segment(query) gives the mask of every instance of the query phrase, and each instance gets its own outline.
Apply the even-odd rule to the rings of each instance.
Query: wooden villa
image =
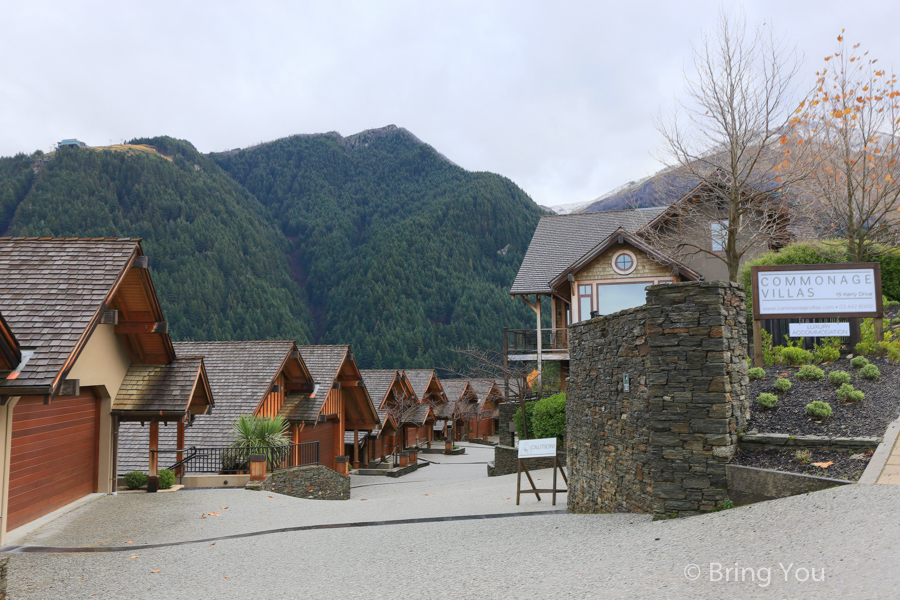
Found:
[[[360,459],[360,439],[379,427],[380,421],[349,346],[345,345],[299,346],[300,354],[312,375],[315,386],[312,392],[296,393],[288,395],[279,413],[292,423],[292,434],[296,443],[315,441],[319,442],[321,464],[346,474],[348,470],[348,459],[358,466]],[[348,455],[346,442],[348,432],[353,436]]]
[[[511,296],[521,298],[535,313],[537,328],[529,330],[505,330],[505,353],[508,361],[536,361],[539,378],[543,371],[543,361],[560,362],[561,387],[564,392],[569,359],[568,344],[568,326],[573,323],[645,304],[645,286],[705,278],[702,274],[650,247],[637,233],[664,212],[664,208],[655,208],[542,217],[539,223],[510,291]],[[550,298],[550,329],[542,328],[542,312],[546,309],[541,298]]]
[[[288,395],[292,393],[310,393],[313,389],[312,377],[293,341],[237,341],[181,342],[173,344],[180,361],[185,361],[192,357],[201,357],[209,377],[209,386],[216,401],[216,410],[211,414],[194,414],[183,422],[177,422],[175,431],[164,429],[159,443],[153,447],[167,451],[160,458],[168,465],[173,465],[185,458],[184,454],[172,451],[192,447],[201,449],[196,458],[184,465],[179,474],[195,474],[206,473],[208,477],[218,475],[222,461],[222,455],[235,440],[232,425],[240,415],[254,415],[260,417],[272,417],[278,415]],[[119,437],[119,472],[124,473],[136,470],[145,471],[149,468],[145,440],[154,436],[152,428],[148,431],[137,422],[122,426]]]
[[[374,437],[372,451],[375,457],[379,457],[383,460],[395,451],[409,445],[409,438],[415,439],[415,433],[418,428],[414,418],[420,406],[418,398],[408,379],[398,370],[383,369],[381,370],[362,370],[361,375],[369,392],[375,403],[380,421],[380,429]]]
[[[499,404],[504,402],[503,393],[494,380],[488,379],[472,379],[469,384],[476,397],[476,405],[469,410],[468,431],[470,439],[476,439],[494,435],[499,430]]]
[[[408,369],[403,371],[421,405],[431,407],[433,419],[429,422],[423,422],[422,426],[416,427],[415,438],[429,442],[433,440],[435,428],[437,409],[447,403],[447,398],[440,381],[435,371],[431,369]]]
[[[13,530],[93,492],[113,492],[116,488],[116,437],[119,421],[138,411],[145,422],[157,422],[208,410],[214,403],[205,383],[202,360],[178,364],[139,239],[106,239],[0,238],[0,312],[4,319],[0,327],[0,403],[0,466],[5,474],[0,495],[0,543]],[[161,398],[148,394],[126,405],[125,398],[144,382],[157,382],[157,376],[142,378],[149,370],[195,384],[176,387],[180,394],[159,405]],[[152,404],[141,404],[149,396]]]
[[[459,441],[464,439],[465,431],[468,425],[467,417],[471,404],[477,401],[477,397],[468,380],[464,379],[442,379],[441,383],[448,401],[436,410],[436,420],[435,429],[441,432],[442,437],[451,441]],[[452,431],[452,440],[446,436],[449,427]]]

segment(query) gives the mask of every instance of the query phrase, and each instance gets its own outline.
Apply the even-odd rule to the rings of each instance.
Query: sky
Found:
[[[0,156],[51,150],[58,140],[75,137],[95,147],[138,137],[166,135],[191,141],[201,152],[222,151],[298,134],[336,131],[344,135],[392,124],[405,128],[465,169],[498,173],[511,179],[542,206],[584,202],[659,170],[662,138],[653,125],[655,117],[683,97],[684,75],[691,72],[691,45],[714,28],[720,6],[730,15],[742,10],[750,24],[768,23],[806,58],[800,74],[809,85],[844,27],[848,42],[859,42],[885,65],[900,63],[900,37],[893,31],[900,20],[900,2],[869,2],[865,10],[849,10],[847,2],[764,1],[739,3],[686,0],[659,2],[473,1],[264,2],[260,1],[48,2],[2,2],[0,14]]]

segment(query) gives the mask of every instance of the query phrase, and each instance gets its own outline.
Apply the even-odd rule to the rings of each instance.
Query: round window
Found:
[[[625,275],[631,273],[634,269],[636,265],[636,258],[634,254],[627,250],[623,250],[613,256],[612,265],[614,270],[619,274]]]

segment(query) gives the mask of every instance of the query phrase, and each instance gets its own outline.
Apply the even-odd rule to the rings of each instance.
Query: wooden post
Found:
[[[359,458],[358,450],[359,444],[359,430],[354,428],[354,437],[353,460],[353,465],[355,469],[358,469],[360,465]]]
[[[536,301],[537,331],[537,339],[536,350],[538,374],[537,376],[538,382],[538,398],[542,397],[542,353],[541,310],[541,298],[539,294],[536,297]]]
[[[884,341],[884,332],[883,317],[873,318],[874,341],[879,342]]]
[[[158,453],[154,451],[158,450],[159,434],[159,422],[155,421],[149,423],[149,464],[148,475],[152,477],[158,476]]]
[[[178,421],[177,426],[177,434],[176,444],[178,450],[183,450],[185,443],[185,428],[184,419]],[[185,470],[183,465],[178,467],[177,472],[174,474],[179,477],[182,477]],[[180,451],[176,455],[176,462],[181,462],[184,458],[184,453]]]
[[[753,319],[753,367],[765,367],[763,356],[762,347],[762,323],[760,319]]]

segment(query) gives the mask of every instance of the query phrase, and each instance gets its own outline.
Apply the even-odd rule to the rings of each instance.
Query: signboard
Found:
[[[850,334],[849,323],[837,323],[832,322],[828,323],[789,323],[789,334],[791,338],[806,337],[848,337]]]
[[[555,457],[557,453],[556,449],[557,441],[556,437],[544,439],[520,440],[518,448],[518,459],[545,457]]]
[[[754,319],[773,319],[831,317],[882,317],[882,301],[880,263],[854,263],[853,264],[817,265],[753,266],[751,272]]]

